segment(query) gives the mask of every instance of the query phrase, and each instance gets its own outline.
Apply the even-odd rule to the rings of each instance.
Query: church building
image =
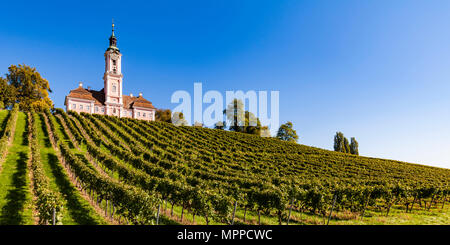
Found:
[[[109,40],[109,46],[104,54],[105,58],[105,72],[103,77],[104,83],[104,88],[99,91],[93,90],[89,87],[84,89],[82,82],[79,83],[79,87],[73,90],[66,96],[65,101],[66,111],[73,110],[71,111],[84,112],[94,114],[100,114],[154,121],[155,119],[155,107],[147,100],[143,98],[142,93],[139,93],[139,96],[127,95],[122,95],[123,87],[123,75],[121,72],[121,61],[122,55],[117,46],[117,39],[114,33],[114,24],[112,24],[112,34]]]

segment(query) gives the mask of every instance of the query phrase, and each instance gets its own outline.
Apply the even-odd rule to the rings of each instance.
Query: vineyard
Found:
[[[258,136],[207,128],[183,126],[177,127],[172,124],[73,112],[66,112],[60,109],[43,113],[22,113],[16,106],[13,110],[0,112],[0,224],[209,224],[338,224],[340,220],[357,220],[362,222],[374,216],[387,217],[401,213],[427,215],[446,212],[446,205],[449,201],[450,181],[450,170],[396,161],[371,158],[335,152]],[[18,189],[24,191],[15,196],[20,197],[21,211],[14,217],[10,217],[3,211],[16,202],[11,194]],[[13,159],[15,147],[21,150],[21,160]],[[16,181],[18,174],[25,180]]]

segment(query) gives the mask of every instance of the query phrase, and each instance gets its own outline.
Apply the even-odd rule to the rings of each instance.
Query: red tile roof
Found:
[[[155,108],[152,104],[152,103],[142,97],[133,97],[126,95],[124,95],[122,96],[123,100],[124,108],[130,109],[136,107],[140,107],[144,108],[155,109]]]
[[[94,101],[94,104],[99,105],[105,105],[105,98],[104,89],[99,91],[93,90],[89,90],[79,87],[71,91],[67,97],[74,98],[78,98],[87,100]],[[155,109],[152,103],[142,97],[132,97],[127,95],[123,95],[123,102],[124,108],[129,109],[136,107]]]

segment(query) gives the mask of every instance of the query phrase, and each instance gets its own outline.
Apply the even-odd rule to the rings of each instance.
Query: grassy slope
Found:
[[[38,124],[39,141],[41,145],[41,157],[43,166],[46,173],[50,180],[53,189],[63,194],[65,211],[62,223],[67,225],[72,224],[80,224],[84,225],[95,224],[106,224],[103,218],[97,214],[91,205],[83,198],[81,196],[79,192],[76,188],[70,181],[65,171],[58,161],[56,154],[50,143],[43,118],[36,116],[36,121]],[[57,129],[56,133],[60,139],[66,141],[68,140],[62,132],[62,127],[55,120],[54,123]]]
[[[26,115],[22,112],[20,112],[18,118],[12,146],[9,148],[9,152],[2,166],[3,168],[0,174],[0,224],[32,224],[32,196],[30,190],[30,182],[27,171],[27,165],[29,150],[27,139],[26,124]]]

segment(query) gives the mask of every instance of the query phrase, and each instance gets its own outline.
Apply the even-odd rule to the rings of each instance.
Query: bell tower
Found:
[[[105,96],[106,114],[120,116],[123,109],[123,105],[122,94],[123,86],[122,82],[123,76],[121,72],[121,59],[122,55],[117,47],[117,39],[114,33],[114,23],[112,23],[112,33],[109,39],[109,46],[104,54],[105,58],[105,71],[103,79],[104,79],[104,90]]]

